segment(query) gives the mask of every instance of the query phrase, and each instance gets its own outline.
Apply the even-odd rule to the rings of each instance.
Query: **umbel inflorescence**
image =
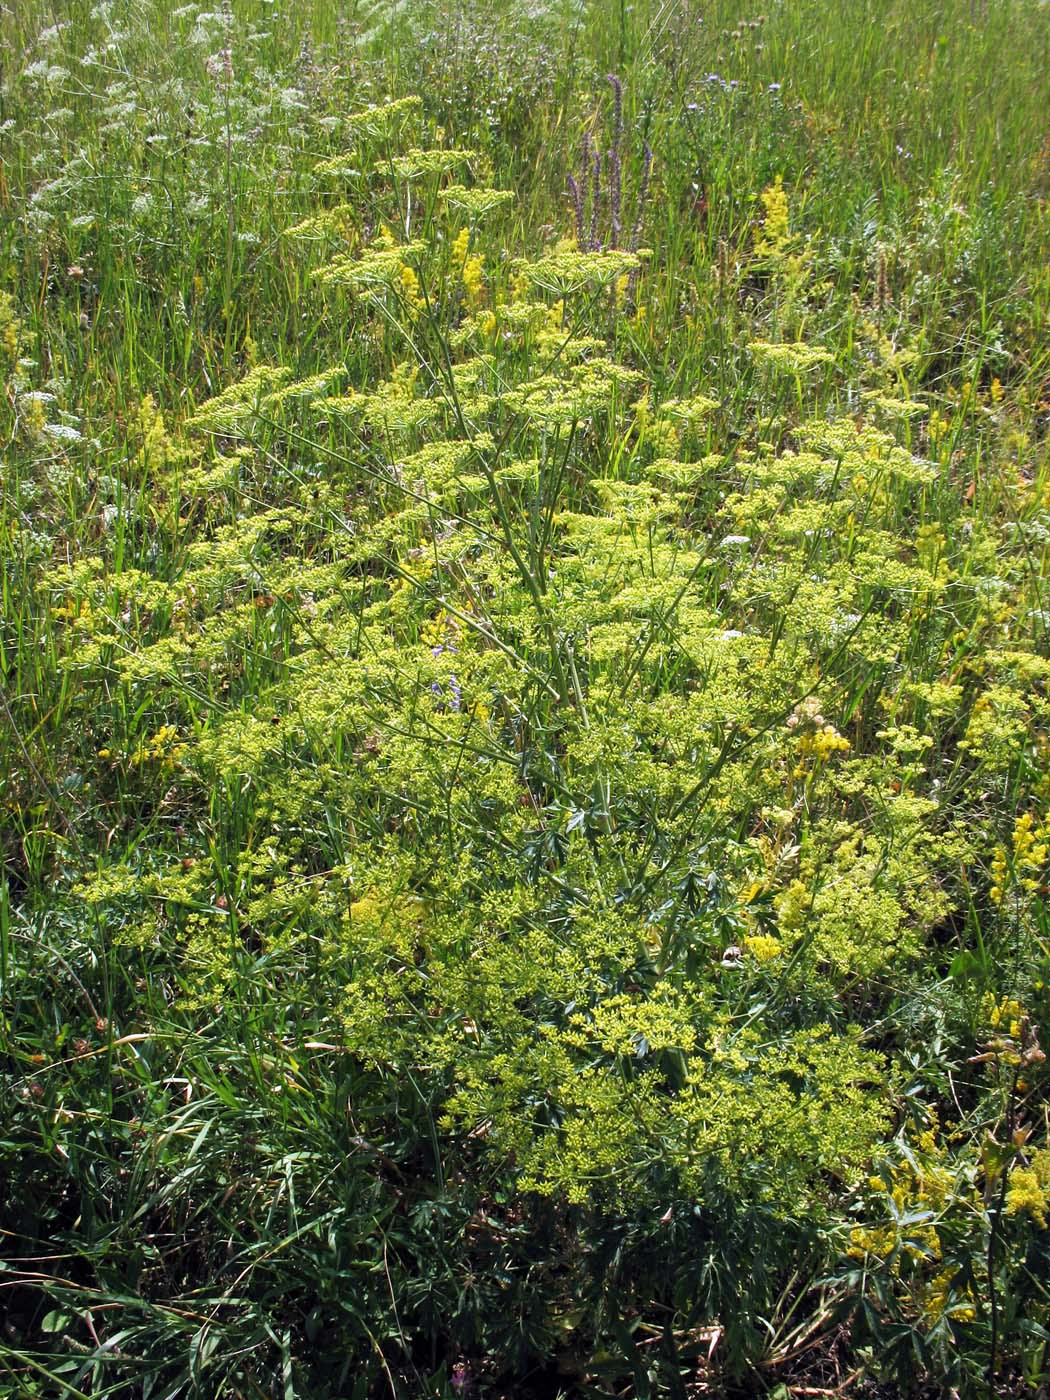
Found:
[[[994,613],[1000,598],[982,584],[988,542],[971,533],[966,558],[921,513],[938,470],[898,433],[924,406],[886,393],[847,418],[805,415],[807,376],[835,372],[829,351],[801,340],[752,342],[753,373],[798,414],[727,448],[718,397],[704,381],[657,387],[633,348],[659,258],[624,233],[619,203],[604,239],[575,182],[575,231],[531,257],[498,256],[484,230],[513,214],[513,195],[488,186],[477,154],[424,141],[420,104],[405,99],[353,117],[350,150],[316,167],[317,206],[287,230],[284,254],[324,289],[347,327],[346,360],[299,378],[287,366],[258,364],[198,408],[176,440],[153,411],[143,435],[172,521],[194,519],[199,529],[167,576],[105,578],[90,560],[56,577],[69,667],[98,669],[141,694],[164,688],[174,717],[137,751],[108,759],[206,789],[238,810],[237,891],[218,905],[208,865],[102,870],[81,888],[134,941],[175,930],[201,1007],[237,976],[245,933],[276,960],[309,958],[343,987],[333,1013],[341,1045],[377,1076],[421,1077],[441,1103],[434,1131],[483,1151],[523,1189],[602,1208],[663,1208],[668,1198],[758,1211],[755,1220],[818,1219],[832,1194],[864,1186],[874,1152],[893,1125],[888,1066],[852,1015],[922,953],[925,935],[948,914],[948,872],[972,852],[972,833],[942,818],[922,765],[972,695],[960,747],[997,773],[1033,743],[1034,690],[1047,670],[1032,654],[994,647],[975,689],[954,649],[960,614]],[[915,1166],[869,1194],[877,1225],[855,1229],[849,1248],[883,1260],[894,1250],[882,1209],[929,1191]],[[755,266],[778,277],[794,246],[780,184],[767,191]],[[996,857],[996,900],[1022,901],[1035,867],[1028,825]],[[931,1246],[915,1287],[930,1316],[971,1305]],[[943,647],[945,679],[913,684],[907,660],[918,645]],[[1009,1209],[1039,1218],[1033,1174],[1014,1181]],[[618,90],[613,143],[601,167],[619,190],[622,120]],[[200,701],[216,675],[251,677],[226,699]],[[280,482],[279,502],[248,510],[256,484]],[[130,647],[113,620],[127,611],[145,619]]]

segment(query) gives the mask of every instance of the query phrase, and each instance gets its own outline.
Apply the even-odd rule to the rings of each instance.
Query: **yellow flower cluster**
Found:
[[[761,964],[769,962],[780,956],[785,948],[782,942],[774,936],[762,934],[755,934],[744,937],[743,942],[744,949],[749,953]]]
[[[755,240],[755,253],[764,257],[778,257],[783,254],[791,239],[788,201],[781,176],[777,175],[773,183],[762,192],[760,197],[765,211],[763,225]]]
[[[1019,888],[1030,895],[1040,888],[1042,872],[1050,855],[1050,831],[1046,822],[1037,823],[1032,813],[1026,813],[1015,820],[1012,838],[1012,860],[1004,846],[997,847],[991,863],[992,883],[990,894],[994,902],[1002,903],[1012,869],[1013,874]]]
[[[847,1253],[850,1258],[861,1260],[868,1254],[880,1259],[885,1259],[891,1254],[896,1242],[896,1232],[892,1224],[875,1227],[854,1227],[850,1233],[850,1246]]]
[[[69,597],[66,601],[56,605],[50,609],[50,616],[52,620],[59,620],[75,622],[91,615],[91,608],[89,602],[85,599],[77,599]]]
[[[928,1285],[922,1299],[922,1312],[928,1322],[937,1323],[947,1311],[956,1322],[973,1322],[976,1317],[976,1309],[970,1301],[952,1303],[952,1288],[957,1276],[957,1271],[949,1269],[940,1272]],[[970,1299],[974,1298],[972,1290],[967,1284],[963,1298]]]
[[[826,724],[821,728],[801,736],[799,740],[799,752],[804,757],[815,757],[819,760],[824,760],[839,752],[848,752],[851,746],[849,741],[830,724]]]
[[[389,139],[401,130],[407,122],[417,117],[422,107],[422,101],[418,96],[412,95],[381,104],[344,116],[342,123],[345,133],[356,141],[366,138],[375,139]],[[316,174],[342,174],[354,172],[358,160],[356,149],[318,163],[314,168]]]
[[[1016,820],[1013,834],[1014,856],[1016,864],[1031,869],[1037,869],[1046,863],[1050,849],[1050,836],[1045,825],[1036,826],[1033,815],[1028,812]]]
[[[886,1224],[852,1229],[848,1257],[860,1260],[875,1258],[889,1261],[889,1269],[896,1278],[907,1276],[913,1311],[928,1325],[935,1325],[947,1313],[956,1323],[975,1320],[974,1292],[962,1279],[959,1270],[942,1266],[943,1244],[934,1220],[958,1198],[958,1183],[946,1165],[946,1150],[937,1142],[936,1123],[916,1136],[902,1164],[868,1180],[872,1190],[885,1200],[892,1217]],[[931,1264],[938,1268],[931,1278],[927,1272]]]
[[[400,280],[403,271],[409,260],[417,258],[426,247],[419,239],[403,245],[390,246],[384,238],[378,236],[372,246],[359,258],[339,258],[315,271],[314,276],[324,284],[339,284],[359,293],[373,292],[389,286]]]
[[[484,290],[484,279],[481,259],[477,256],[471,256],[465,260],[462,272],[462,279],[468,302],[473,304],[480,300]]]
[[[494,210],[513,202],[515,197],[512,191],[499,190],[482,187],[467,188],[461,185],[452,185],[439,192],[439,198],[447,207],[464,211],[476,219]]]
[[[10,294],[5,292],[0,292],[0,349],[6,358],[12,361],[16,358],[18,350],[20,324],[15,313],[14,301]]]
[[[1040,1229],[1048,1229],[1048,1212],[1050,1208],[1050,1148],[1044,1148],[1032,1154],[1029,1165],[1016,1167],[1010,1172],[1006,1197],[1006,1213],[1011,1216],[1024,1214],[1030,1217]]]
[[[468,304],[475,307],[483,296],[485,284],[482,259],[478,256],[469,254],[470,234],[469,229],[463,228],[452,242],[453,265],[458,269]]]
[[[163,772],[171,772],[179,765],[187,746],[179,740],[178,731],[174,725],[166,724],[160,726],[154,734],[140,744],[133,754],[131,759],[135,763],[148,763],[157,765]]]
[[[935,450],[950,429],[950,421],[946,418],[936,408],[931,411],[927,426],[927,432],[931,448]]]
[[[1022,1033],[1023,1009],[1017,1000],[1010,997],[997,998],[989,992],[984,999],[983,1006],[984,1017],[992,1030],[1005,1034],[1016,1040],[1020,1039]]]
[[[1005,846],[997,846],[991,861],[991,896],[996,904],[1002,904],[1012,870],[1019,887],[1031,896],[1039,889],[1040,879],[1050,848],[1046,838],[1050,836],[1046,826],[1037,824],[1030,811],[1015,819],[1012,861]]]
[[[459,166],[477,160],[477,152],[473,150],[449,148],[412,148],[403,154],[389,159],[389,166],[401,179],[408,179],[445,174]],[[386,161],[374,167],[381,174],[386,168]]]
[[[343,202],[321,210],[305,218],[298,223],[282,231],[282,237],[290,239],[306,239],[333,236],[350,237],[355,226],[355,221],[358,211],[354,204]]]
[[[597,289],[615,284],[620,277],[640,269],[642,260],[650,255],[650,250],[640,250],[635,254],[620,249],[601,252],[583,252],[559,245],[553,252],[535,261],[518,260],[513,269],[534,286],[563,297],[585,289]]]
[[[781,930],[788,933],[794,932],[802,927],[807,912],[813,905],[813,894],[803,881],[797,879],[792,881],[777,901],[778,923]]]
[[[41,437],[47,422],[43,399],[35,394],[27,394],[20,397],[19,404],[23,411],[22,425],[27,436],[31,438]]]
[[[759,339],[748,343],[748,349],[756,359],[771,366],[775,370],[798,375],[819,365],[826,365],[834,362],[834,356],[823,347],[813,346],[800,341],[794,342],[774,343]]]
[[[153,465],[162,465],[170,460],[176,452],[176,447],[169,433],[162,413],[151,394],[147,392],[140,402],[138,413],[138,429],[141,441],[141,449],[142,457]]]
[[[417,309],[424,305],[424,299],[421,293],[419,278],[414,268],[405,262],[400,269],[400,284],[402,293],[407,304],[413,309]]]

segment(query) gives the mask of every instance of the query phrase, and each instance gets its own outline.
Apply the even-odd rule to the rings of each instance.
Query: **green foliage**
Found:
[[[322,0],[278,14],[245,6],[127,16],[65,3],[57,25],[32,2],[0,15],[18,61],[5,73],[0,292],[2,491],[0,1026],[4,1393],[56,1396],[664,1395],[876,1383],[906,1395],[930,1383],[966,1395],[1047,1382],[1050,1176],[1043,1049],[1050,1026],[1047,554],[1045,156],[1034,139],[1050,31],[1037,5],[845,7],[831,16],[797,0],[765,19],[655,5],[489,15],[364,5],[340,29]],[[595,115],[592,74],[616,66],[610,111]]]

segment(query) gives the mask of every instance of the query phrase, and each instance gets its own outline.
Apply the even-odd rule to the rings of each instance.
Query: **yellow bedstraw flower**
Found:
[[[403,264],[400,271],[400,280],[402,292],[408,305],[415,309],[420,307],[425,303],[420,291],[420,285],[418,276],[414,269],[408,264]]]
[[[140,743],[132,756],[132,762],[144,764],[149,763],[158,765],[163,772],[171,772],[178,766],[187,746],[179,740],[178,731],[174,725],[164,724],[152,735]]]
[[[451,244],[452,263],[457,267],[462,267],[466,260],[469,248],[470,232],[468,228],[464,227],[458,232]]]
[[[743,940],[744,948],[761,964],[769,962],[780,956],[783,951],[783,945],[780,940],[772,936],[763,934],[747,935]]]
[[[926,1290],[922,1305],[923,1313],[928,1322],[935,1323],[947,1312],[956,1322],[970,1322],[976,1318],[976,1310],[969,1301],[951,1304],[952,1292],[951,1286],[955,1277],[955,1270],[944,1270],[931,1280]],[[972,1299],[973,1295],[970,1289],[966,1288],[963,1296],[967,1299]]]
[[[773,183],[762,192],[760,197],[765,211],[763,226],[755,241],[755,252],[760,256],[778,256],[782,254],[790,240],[789,211],[787,196],[783,188],[782,177],[778,174]]]
[[[464,263],[461,275],[464,288],[468,302],[473,305],[481,299],[484,291],[484,283],[483,266],[481,258],[475,255],[467,258]]]
[[[830,724],[826,724],[820,728],[810,733],[803,734],[799,739],[799,752],[802,757],[813,757],[824,761],[836,753],[849,751],[851,746],[849,741]]]
[[[13,361],[17,357],[20,324],[16,314],[14,300],[10,294],[5,292],[0,292],[0,348],[6,357]]]
[[[452,266],[458,269],[468,303],[475,306],[480,300],[484,290],[483,262],[479,255],[469,255],[470,233],[469,229],[463,227],[451,243]]]
[[[993,855],[991,863],[991,870],[992,884],[990,890],[990,896],[994,903],[1001,904],[1008,875],[1008,862],[1005,847],[998,846]]]
[[[1032,1167],[1016,1167],[1010,1173],[1006,1201],[1006,1213],[1010,1216],[1026,1214],[1043,1230],[1048,1227],[1047,1210],[1050,1205],[1050,1193],[1040,1181],[1039,1173]]]
[[[1023,1009],[1018,1001],[1009,997],[998,999],[991,993],[987,993],[983,1002],[983,1010],[986,1021],[993,1030],[1008,1034],[1015,1040],[1021,1037]]]

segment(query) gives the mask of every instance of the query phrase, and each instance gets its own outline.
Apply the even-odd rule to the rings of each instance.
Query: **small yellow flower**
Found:
[[[784,253],[790,241],[789,207],[781,176],[777,175],[774,183],[766,188],[760,196],[765,212],[762,229],[755,241],[755,252],[761,257],[779,257]]]
[[[155,764],[164,772],[170,772],[179,766],[187,745],[179,740],[177,728],[172,725],[166,724],[159,727],[153,735],[141,742],[132,755],[132,762],[142,764]]]
[[[467,258],[469,248],[470,236],[469,230],[465,226],[457,234],[451,245],[451,252],[453,264],[458,268],[462,268]]]
[[[986,1021],[992,1030],[1005,1034],[1016,1040],[1020,1038],[1024,1013],[1022,1006],[1016,999],[1009,997],[998,999],[991,992],[984,997],[983,1010]]]
[[[851,746],[849,741],[830,724],[826,724],[812,733],[802,735],[799,740],[799,750],[801,755],[815,757],[820,760],[825,760],[835,753],[848,752]]]
[[[39,398],[26,396],[24,421],[26,430],[30,436],[36,437],[42,434],[46,425],[46,416],[43,402]]]
[[[16,316],[14,300],[9,293],[0,293],[0,348],[6,357],[12,360],[16,358],[18,350],[20,324]]]
[[[922,1305],[923,1314],[928,1321],[937,1322],[950,1307],[950,1315],[956,1322],[969,1322],[975,1320],[977,1310],[968,1302],[951,1304],[952,1293],[951,1286],[956,1274],[951,1270],[944,1270],[932,1279],[926,1289]],[[968,1300],[974,1296],[967,1286],[964,1295]]]
[[[776,938],[769,935],[758,934],[747,936],[743,940],[744,948],[761,964],[769,962],[780,956],[783,951],[783,944]]]
[[[1012,1216],[1026,1213],[1042,1230],[1048,1227],[1047,1210],[1050,1205],[1050,1194],[1041,1182],[1038,1172],[1032,1167],[1016,1167],[1010,1173],[1006,1201],[1006,1214]]]
[[[482,259],[477,256],[471,256],[466,259],[463,266],[461,277],[468,302],[474,304],[478,302],[483,294],[485,286]]]
[[[421,293],[418,275],[410,265],[402,264],[400,271],[400,283],[405,300],[411,308],[417,309],[424,305],[424,299]]]

